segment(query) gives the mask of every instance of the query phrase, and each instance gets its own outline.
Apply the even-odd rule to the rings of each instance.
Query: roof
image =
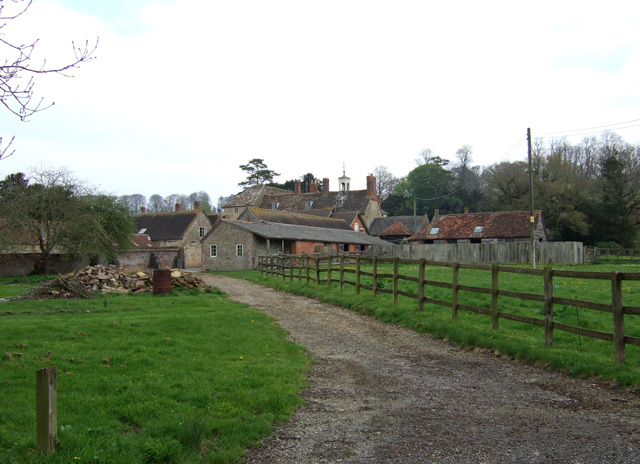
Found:
[[[255,204],[260,201],[261,195],[272,194],[286,194],[293,195],[293,191],[272,187],[266,185],[258,184],[259,185],[254,185],[247,188],[242,192],[237,195],[227,204],[222,206],[224,208],[229,207],[252,206],[259,206]]]
[[[408,237],[413,235],[413,231],[412,231],[402,223],[396,222],[386,229],[379,234],[380,237],[387,236],[403,236]]]
[[[370,245],[378,245],[387,243],[377,238],[373,237],[366,234],[355,232],[351,230],[345,230],[322,228],[288,224],[264,223],[252,223],[227,219],[223,219],[220,223],[209,232],[203,239],[202,242],[222,224],[228,224],[250,232],[266,239],[282,240],[311,241],[327,243],[336,243]]]
[[[203,214],[201,210],[190,210],[186,211],[155,213],[145,213],[134,216],[135,221],[138,233],[147,233],[152,241],[167,240],[178,240],[183,239],[190,226],[199,214]]]
[[[349,225],[353,223],[357,218],[360,213],[357,211],[346,211],[344,212],[336,212],[332,213],[330,217],[336,219],[344,220]]]
[[[318,227],[347,230],[351,230],[350,225],[342,219],[335,219],[297,213],[283,212],[271,210],[267,210],[258,208],[247,208],[240,216],[237,220],[243,220],[251,222],[261,221],[265,222],[274,223],[300,225],[314,227]]]
[[[129,237],[131,243],[134,248],[153,248],[155,245],[151,240],[148,234],[131,234]]]
[[[511,212],[490,212],[444,215],[434,219],[430,227],[410,237],[409,241],[427,240],[460,239],[479,238],[483,239],[504,238],[521,238],[530,236],[530,223],[528,210]],[[542,217],[541,211],[535,211],[534,218],[536,227]]]
[[[292,192],[284,191],[289,193],[269,193],[265,194],[259,206],[264,209],[272,209],[275,202],[279,203],[277,210],[282,211],[302,211],[312,209],[332,209],[339,212],[348,211],[355,211],[364,213],[372,200],[367,194],[367,190],[357,190],[355,191],[349,191],[345,197],[339,192],[333,192],[301,193],[297,195]]]
[[[332,217],[333,209],[334,208],[326,208],[318,209],[312,208],[314,209],[307,209],[298,211],[296,210],[291,210],[287,212],[292,213],[296,213],[309,215],[321,217]]]
[[[390,217],[375,218],[370,225],[368,229],[370,234],[377,236],[386,229],[396,223],[402,224],[411,231],[411,235],[421,230],[425,227],[428,227],[429,223],[427,216],[388,216]]]

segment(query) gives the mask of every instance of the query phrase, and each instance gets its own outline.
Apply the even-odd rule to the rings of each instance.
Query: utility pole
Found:
[[[531,132],[529,127],[527,130],[528,152],[528,162],[530,186],[530,229],[531,251],[531,264],[533,269],[537,268],[536,267],[536,259],[535,255],[536,247],[535,237],[534,200],[534,186],[532,166],[532,151]]]

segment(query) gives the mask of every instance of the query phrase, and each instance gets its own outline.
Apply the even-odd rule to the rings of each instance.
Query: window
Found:
[[[354,225],[354,230],[355,232],[359,232],[359,225],[360,224],[356,223]]]
[[[199,229],[199,237],[204,237],[206,230],[207,229],[203,226],[200,226]]]
[[[236,256],[241,257],[243,256],[243,245],[241,244],[237,244],[236,247]]]
[[[234,207],[234,213],[238,214],[237,213],[239,212],[239,208],[238,207]]]
[[[483,230],[483,226],[479,225],[481,226],[476,226],[473,233],[481,233]]]
[[[212,244],[211,246],[210,244],[210,257],[217,257],[217,246],[216,244]]]
[[[432,227],[430,231],[430,235],[434,235],[438,234],[439,230],[439,227]]]
[[[307,209],[311,209],[312,205],[313,205],[313,201],[312,200],[308,200],[307,202],[306,200],[305,207]]]
[[[271,206],[273,207],[270,209],[277,210],[278,208],[280,203],[278,201],[274,201]]]

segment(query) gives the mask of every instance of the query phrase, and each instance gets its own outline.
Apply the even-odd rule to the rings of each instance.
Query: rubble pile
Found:
[[[60,275],[27,292],[22,298],[27,299],[60,298],[90,298],[90,293],[98,291],[103,293],[116,292],[125,293],[130,292],[137,293],[151,290],[153,286],[153,274],[141,271],[126,271],[114,265],[96,265],[86,267],[65,275]],[[171,272],[171,286],[190,289],[199,288],[208,288],[208,285],[188,272],[174,268]]]

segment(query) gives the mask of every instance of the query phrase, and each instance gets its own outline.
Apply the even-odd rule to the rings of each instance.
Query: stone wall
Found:
[[[122,255],[118,256],[118,264],[121,268],[128,269],[170,269],[181,268],[183,260],[182,256],[183,252],[180,248],[160,248],[156,249],[152,249],[134,250]]]
[[[202,269],[216,271],[241,270],[253,269],[257,256],[266,254],[266,240],[255,237],[250,232],[224,222],[219,224],[216,228],[202,243]],[[211,257],[211,246],[216,245],[217,256]],[[237,246],[242,244],[242,256],[237,256]]]

